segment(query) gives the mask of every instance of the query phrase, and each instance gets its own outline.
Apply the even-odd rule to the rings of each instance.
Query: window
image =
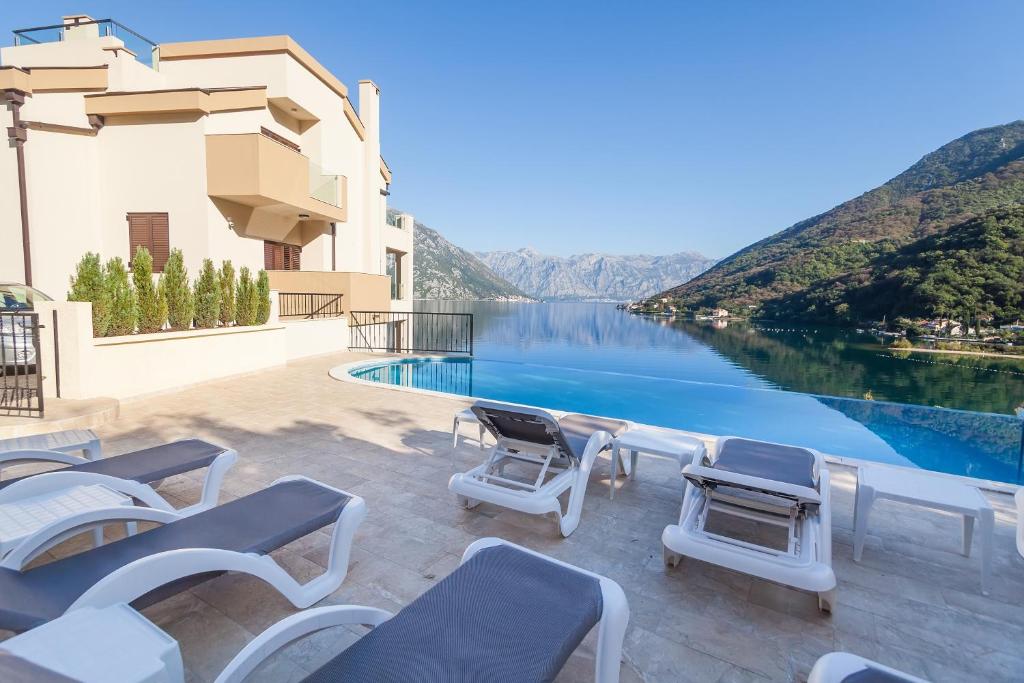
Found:
[[[269,270],[300,270],[301,262],[301,247],[294,245],[265,241],[264,244],[264,269]]]
[[[162,272],[169,256],[169,224],[168,213],[141,212],[137,213],[128,213],[126,217],[129,231],[129,268],[136,251],[139,246],[145,247],[151,254],[153,262],[153,272],[158,273]]]

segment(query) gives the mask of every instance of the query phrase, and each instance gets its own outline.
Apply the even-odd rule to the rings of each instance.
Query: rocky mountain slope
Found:
[[[449,242],[436,231],[417,221],[415,225],[414,242],[414,297],[420,299],[475,300],[532,300],[528,296],[498,275],[471,253]],[[390,208],[388,213],[398,213]]]
[[[709,268],[715,261],[695,252],[685,252],[663,256],[584,254],[565,257],[549,256],[527,248],[514,251],[483,252],[478,255],[493,271],[530,295],[547,300],[618,301],[634,300],[657,292],[672,284],[688,280]]]
[[[912,317],[938,315],[992,315],[1000,318],[1022,315],[1020,301],[1007,296],[1004,284],[1019,271],[1016,236],[1021,217],[1012,209],[1024,203],[1024,120],[974,131],[934,151],[884,185],[734,253],[698,277],[661,293],[689,309],[720,306],[736,312],[759,309],[764,316],[814,321],[847,322],[898,315]]]

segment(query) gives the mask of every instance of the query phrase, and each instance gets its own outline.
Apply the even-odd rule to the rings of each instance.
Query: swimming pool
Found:
[[[615,371],[515,361],[460,358],[414,358],[361,364],[349,371],[354,378],[380,383],[627,419],[655,425],[717,435],[734,435],[811,447],[831,455],[895,464],[1002,482],[1022,483],[1022,423],[1014,416],[879,401],[848,398]]]

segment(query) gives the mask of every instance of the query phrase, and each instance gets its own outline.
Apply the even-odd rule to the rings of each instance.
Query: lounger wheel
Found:
[[[833,610],[833,606],[835,598],[835,589],[832,590],[818,593],[818,605],[820,610],[831,614]]]
[[[673,568],[678,566],[683,557],[682,555],[671,551],[666,547],[663,546],[663,556],[664,564]]]

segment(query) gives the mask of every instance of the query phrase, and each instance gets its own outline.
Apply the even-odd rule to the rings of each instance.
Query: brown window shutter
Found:
[[[264,241],[264,270],[276,270],[274,261],[275,253],[275,246],[272,242]]]
[[[151,243],[150,250],[153,260],[153,271],[157,273],[162,273],[169,257],[170,246],[169,243],[169,221],[167,213],[151,214]]]
[[[284,267],[289,270],[300,270],[301,260],[301,248],[293,245],[286,245],[285,248],[286,249],[287,265]]]
[[[162,272],[169,256],[169,221],[167,213],[138,212],[126,214],[129,230],[129,265],[139,246],[145,247],[151,254],[153,261],[153,272],[158,273]]]

